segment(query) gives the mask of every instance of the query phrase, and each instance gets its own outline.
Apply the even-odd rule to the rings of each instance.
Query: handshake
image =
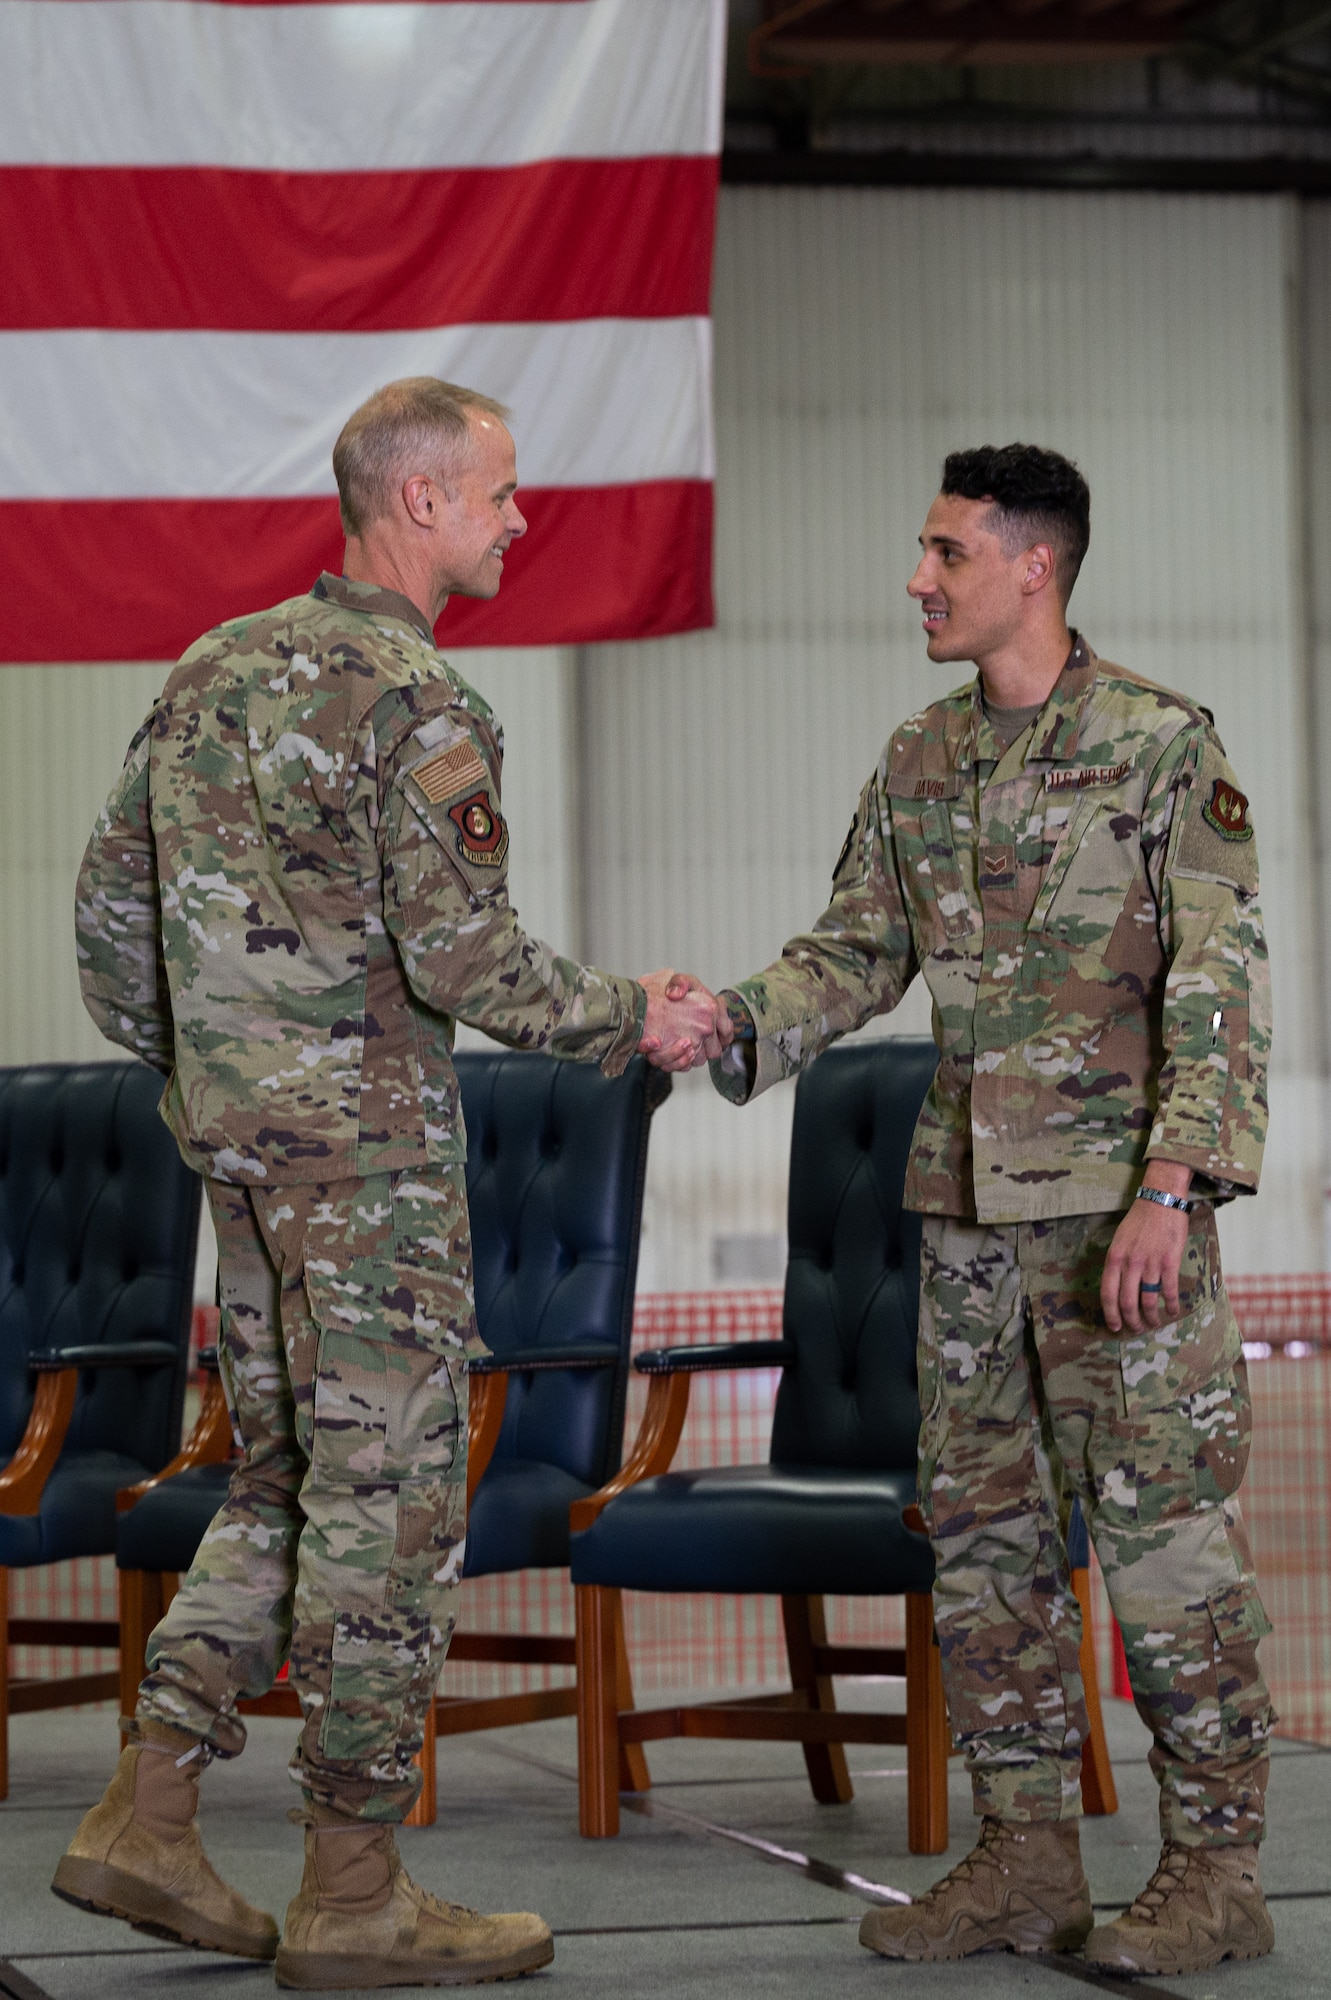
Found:
[[[719,1057],[734,1038],[734,1028],[727,1006],[693,976],[665,969],[639,979],[648,997],[643,1034],[637,1048],[658,1068],[672,1072],[688,1070]]]

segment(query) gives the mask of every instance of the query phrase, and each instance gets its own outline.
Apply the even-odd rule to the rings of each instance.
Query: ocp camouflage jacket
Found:
[[[507,831],[500,808],[501,734],[488,706],[444,661],[423,615],[399,594],[324,574],[307,595],[219,627],[188,650],[138,734],[85,855],[76,892],[76,943],[85,1004],[103,1032],[170,1075],[162,1111],[189,1163],[216,1179],[243,1184],[322,1181],[464,1160],[466,1142],[451,1055],[456,1017],[507,1043],[624,1068],[640,1037],[646,997],[637,983],[573,964],[523,933],[506,892]]]
[[[1079,640],[1035,725],[1005,751],[984,713],[979,679],[906,722],[893,736],[864,792],[835,873],[833,901],[809,934],[788,942],[778,963],[736,988],[755,1021],[758,1040],[712,1067],[717,1088],[739,1103],[808,1063],[835,1038],[896,1005],[919,969],[931,991],[940,1065],[917,1127],[905,1198],[913,1209],[1003,1223],[1124,1208],[1152,1156],[1192,1167],[1203,1188],[1220,1195],[1256,1189],[1267,1118],[1265,1075],[1270,1043],[1269,974],[1257,893],[1257,857],[1248,811],[1208,714],[1184,699],[1098,658]]]

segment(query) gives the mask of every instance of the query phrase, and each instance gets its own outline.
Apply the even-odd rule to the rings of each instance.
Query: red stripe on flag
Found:
[[[171,659],[220,620],[270,605],[307,588],[321,568],[341,570],[342,546],[335,499],[0,501],[0,539],[11,584],[0,647],[3,662]],[[501,594],[490,603],[455,599],[437,628],[440,644],[538,645],[658,636],[711,625],[712,486],[705,481],[667,481],[615,487],[521,491],[531,534],[510,550]]]
[[[515,168],[361,173],[263,173],[204,168],[0,168],[0,228],[9,275],[0,297],[0,326],[14,330],[72,327],[132,330],[378,331],[473,323],[707,314],[718,164],[714,157],[555,161]]]
[[[367,0],[205,0],[206,4],[242,7],[266,7],[270,8],[324,5],[365,5]],[[597,0],[410,0],[410,4],[425,5],[484,4],[503,5],[595,5]],[[188,5],[201,4],[201,0],[177,0],[177,4]],[[48,0],[48,4],[58,4],[58,0]],[[376,4],[376,0],[368,0],[370,4]]]

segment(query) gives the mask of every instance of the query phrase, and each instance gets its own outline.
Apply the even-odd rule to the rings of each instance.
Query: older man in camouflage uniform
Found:
[[[507,1042],[621,1070],[640,1046],[669,1068],[719,1050],[711,996],[666,1000],[667,974],[639,983],[573,964],[523,933],[507,897],[500,731],[489,708],[435,650],[431,628],[449,594],[494,595],[509,544],[522,533],[512,441],[497,403],[425,377],[388,386],[350,419],[333,455],[348,542],[346,572],[271,610],[224,625],[189,649],[139,733],[86,853],[76,900],[84,1000],[103,1031],[169,1075],[163,1111],[186,1159],[204,1174],[219,1245],[222,1377],[245,1454],[187,1578],[152,1638],[129,1745],[106,1797],[82,1824],[53,1884],[66,1898],[198,1945],[276,1961],[281,1983],[298,1987],[434,1984],[512,1976],[552,1957],[550,1932],[536,1916],[485,1917],[438,1901],[409,1881],[391,1839],[420,1786],[414,1760],[451,1629],[466,1527],[467,1356],[477,1352],[464,1176],[465,1140],[451,1055],[457,1018]],[[268,1690],[287,1655],[305,1721],[293,1768],[305,1796],[306,1874],[282,1932],[211,1874],[194,1825],[198,1773],[210,1755],[236,1756],[246,1740],[236,1701]]]
[[[976,661],[979,678],[903,724],[862,793],[824,915],[767,970],[727,995],[738,1034],[713,1076],[740,1103],[806,1064],[839,1035],[896,1005],[919,970],[930,988],[941,1061],[915,1135],[905,1201],[923,1214],[920,1494],[937,1561],[935,1603],[952,1731],[967,1756],[982,1833],[978,1848],[918,1904],[867,1916],[861,1941],[891,1958],[945,1958],[1004,1945],[1021,1951],[1077,1948],[1093,1930],[1076,1831],[1085,1710],[1078,1668],[1080,1625],[1063,1539],[1073,1495],[1081,1497],[1124,1639],[1135,1700],[1152,1731],[1164,1844],[1159,1870],[1127,1915],[1090,1935],[1088,1957],[1114,1971],[1176,1973],[1269,1950],[1273,1939],[1257,1872],[1272,1713],[1255,1655],[1266,1621],[1235,1497],[1248,1454],[1249,1405],[1239,1332],[1222,1283],[1212,1203],[1256,1188],[1266,1120],[1268,977],[1249,812],[1206,710],[1101,659],[1067,627],[1064,608],[1089,537],[1089,495],[1079,473],[1058,455],[1016,445],[949,457],[910,593],[921,602],[931,659]]]

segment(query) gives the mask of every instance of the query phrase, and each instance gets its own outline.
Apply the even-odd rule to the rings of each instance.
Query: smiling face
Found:
[[[992,526],[992,502],[941,493],[932,504],[920,537],[922,556],[907,589],[921,605],[929,658],[935,662],[982,661],[1007,647],[1019,632],[1030,593],[1033,568],[1052,567],[1052,553],[1042,545],[1008,555]]]
[[[435,489],[442,495],[436,586],[442,595],[456,594],[487,599],[495,597],[502,581],[504,556],[511,543],[526,532],[526,521],[515,503],[516,459],[513,438],[499,419],[473,413],[470,419],[472,446]]]

